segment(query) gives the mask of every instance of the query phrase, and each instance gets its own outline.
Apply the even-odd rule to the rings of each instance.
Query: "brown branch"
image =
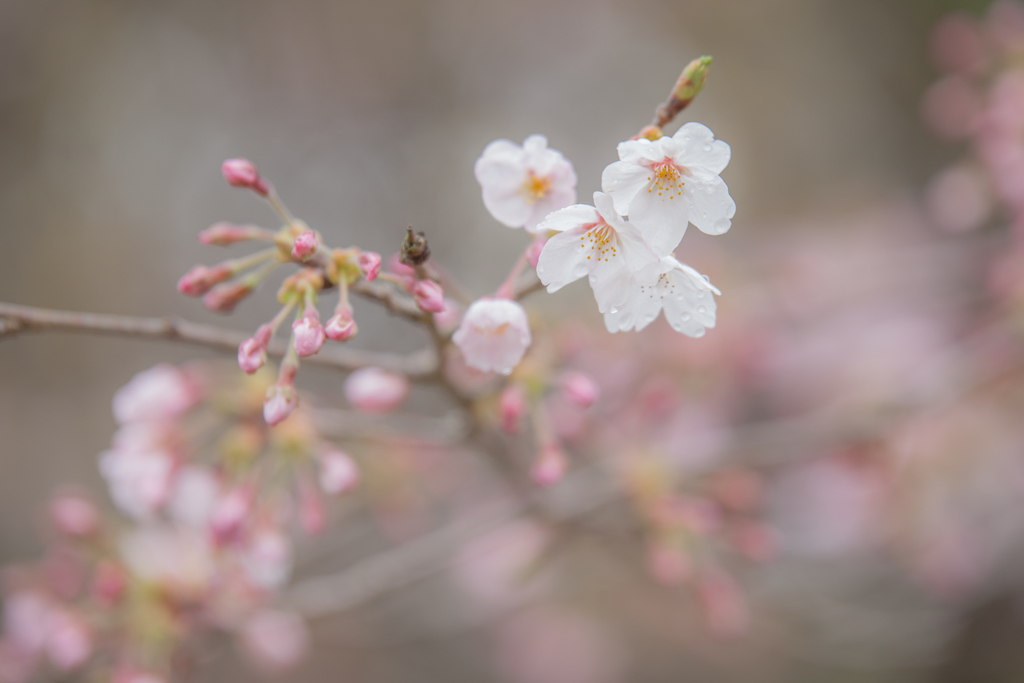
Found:
[[[514,291],[514,299],[517,301],[522,299],[534,292],[544,289],[544,285],[531,269],[529,277],[520,279],[516,284]]]
[[[236,354],[239,345],[249,336],[237,331],[192,322],[172,317],[140,317],[63,311],[30,307],[0,302],[0,339],[20,334],[59,331],[164,340],[185,343]],[[396,354],[380,353],[349,348],[331,347],[316,355],[303,359],[303,362],[348,371],[370,366],[376,366],[406,375],[413,380],[424,380],[435,376],[437,364],[435,353],[425,350],[404,356]],[[277,338],[268,348],[269,356],[281,357],[286,349],[286,341]]]
[[[388,311],[413,320],[420,323],[426,323],[430,320],[429,315],[418,307],[413,299],[402,295],[394,288],[379,280],[371,282],[361,279],[350,286],[349,290],[363,296],[383,303]]]

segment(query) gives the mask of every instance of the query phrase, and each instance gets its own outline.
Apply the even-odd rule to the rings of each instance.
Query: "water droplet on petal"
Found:
[[[692,316],[688,313],[684,313],[681,317],[681,319],[685,322],[690,320]]]
[[[703,150],[706,152],[710,152],[712,148],[711,144],[707,143],[706,142],[703,146]]]
[[[702,314],[706,313],[706,309],[707,310],[705,306],[699,306],[697,309],[698,313]]]

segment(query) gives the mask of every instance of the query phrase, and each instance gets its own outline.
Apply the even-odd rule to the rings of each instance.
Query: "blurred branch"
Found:
[[[63,311],[23,306],[0,302],[0,339],[26,333],[55,332],[68,332],[130,337],[178,342],[234,353],[248,335],[237,331],[192,322],[172,317],[140,317]],[[347,348],[330,348],[314,356],[305,358],[302,362],[348,371],[370,366],[375,366],[407,375],[411,380],[426,380],[436,374],[437,361],[434,352],[425,350],[406,355],[379,353]],[[270,355],[279,357],[284,354],[288,344],[283,340],[275,340],[267,350]]]
[[[429,314],[421,310],[412,298],[402,295],[396,290],[384,282],[378,280],[372,282],[361,279],[350,285],[349,290],[368,298],[382,302],[388,311],[413,320],[420,323],[427,323],[432,319]]]
[[[556,489],[545,491],[538,490],[527,500],[499,503],[487,510],[460,516],[456,521],[403,544],[356,562],[347,569],[335,574],[299,580],[285,593],[286,602],[309,618],[324,617],[356,607],[383,595],[408,586],[447,568],[458,558],[459,551],[464,545],[532,512],[542,506],[551,520],[564,523],[584,515],[617,497],[618,489],[606,474],[602,465],[598,463],[580,469],[565,478]]]

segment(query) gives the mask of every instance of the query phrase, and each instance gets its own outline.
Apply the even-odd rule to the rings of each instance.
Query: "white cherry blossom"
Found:
[[[480,298],[469,307],[452,339],[461,352],[468,365],[482,371],[492,371],[507,375],[521,360],[532,340],[527,317],[524,308],[514,301],[502,298]]]
[[[529,232],[536,232],[537,225],[551,212],[572,204],[576,201],[577,176],[571,163],[559,151],[547,148],[547,138],[542,135],[530,135],[521,146],[504,139],[495,140],[486,147],[474,167],[476,177],[482,188],[484,204],[495,219],[511,228],[523,227]]]
[[[616,209],[638,228],[650,245],[663,257],[677,246],[690,222],[706,234],[719,235],[729,230],[736,208],[727,186],[719,175],[730,162],[731,147],[723,141],[714,139],[712,131],[700,123],[691,122],[684,125],[671,137],[663,137],[657,140],[640,139],[621,142],[618,146],[620,161],[610,164],[602,174],[602,188],[614,198]]]
[[[625,331],[633,329],[640,331],[652,322],[663,309],[666,319],[675,330],[692,337],[702,337],[707,328],[714,328],[716,320],[716,305],[713,294],[721,294],[704,276],[689,266],[679,263],[672,255],[662,258],[658,280],[652,285],[635,285],[626,303],[616,310],[605,314],[606,327],[611,332]]]
[[[606,313],[625,303],[636,282],[652,284],[657,277],[658,254],[646,243],[638,230],[619,215],[610,196],[602,192],[594,192],[594,205],[573,205],[552,213],[537,229],[557,232],[545,244],[538,260],[537,273],[548,292],[553,292],[582,277],[588,276],[601,313]]]

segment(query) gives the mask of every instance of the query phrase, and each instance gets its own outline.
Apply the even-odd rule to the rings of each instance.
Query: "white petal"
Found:
[[[635,164],[645,160],[657,162],[664,160],[664,154],[660,145],[645,138],[635,140],[631,140],[620,142],[617,148],[620,160],[624,162]]]
[[[716,175],[720,174],[727,166],[731,157],[731,148],[725,141],[715,140],[712,131],[701,123],[689,122],[680,128],[673,137],[678,146],[674,158],[682,165]]]
[[[690,204],[684,196],[686,186],[680,187],[678,183],[670,185],[653,185],[641,191],[630,203],[630,222],[637,227],[648,244],[660,256],[667,255],[673,251],[684,235],[690,215]],[[680,182],[688,182],[684,175]]]
[[[537,274],[542,283],[547,286],[547,291],[552,293],[587,274],[590,270],[583,247],[579,238],[585,231],[582,226],[553,235],[545,244],[538,259]]]
[[[622,262],[621,256],[609,262],[603,262],[591,271],[589,279],[600,313],[607,313],[614,309],[622,307],[626,303],[635,284],[632,275]]]
[[[555,231],[560,232],[600,222],[602,218],[594,206],[576,204],[559,210],[547,216],[545,220],[537,226],[537,232]]]
[[[718,176],[710,176],[706,178],[690,178],[686,199],[690,207],[689,220],[699,229],[709,235],[719,235],[728,231],[731,226],[731,218],[735,215],[736,207],[734,200],[730,196],[726,183]]]
[[[621,255],[628,269],[639,284],[650,284],[658,279],[660,260],[659,256],[644,240],[634,226],[627,224],[617,231],[620,243]]]
[[[614,199],[616,210],[622,215],[628,215],[630,202],[635,196],[649,185],[653,177],[652,170],[638,164],[619,161],[608,165],[602,173],[602,189]]]
[[[715,324],[716,303],[711,291],[718,291],[701,275],[695,270],[687,266],[682,266],[669,272],[668,278],[674,295],[665,297],[664,304],[666,319],[675,330],[692,337],[703,336],[707,328],[713,328]]]

